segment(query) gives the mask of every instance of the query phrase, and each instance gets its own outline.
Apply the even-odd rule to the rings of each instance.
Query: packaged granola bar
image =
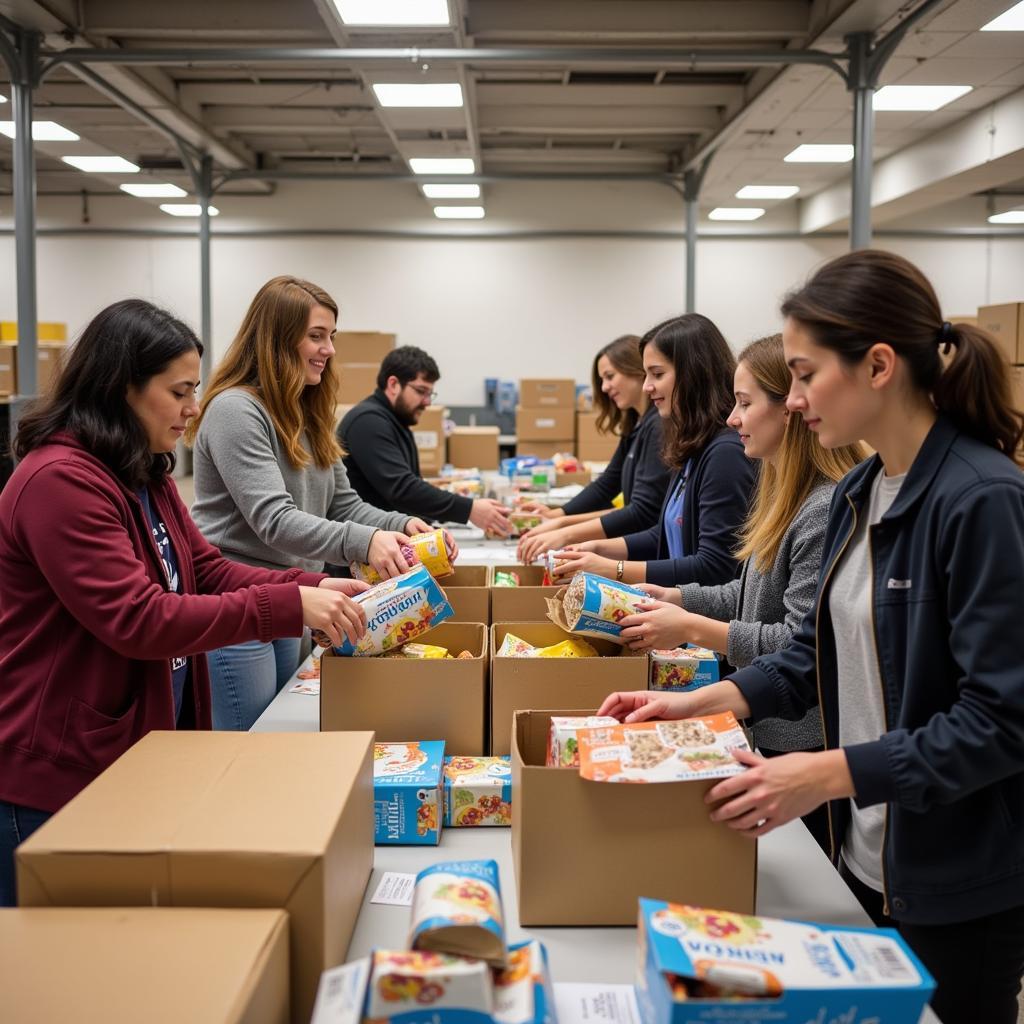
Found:
[[[719,661],[715,652],[702,647],[689,646],[670,650],[652,650],[651,655],[649,689],[654,690],[685,692],[719,681]]]
[[[395,651],[389,652],[387,656],[414,659],[446,659],[451,657],[448,649],[440,646],[416,643],[408,643]]]
[[[510,756],[491,757],[471,756],[456,756],[444,758],[444,827],[510,826],[511,822],[512,781]]]
[[[559,590],[553,598],[546,599],[549,619],[568,632],[607,639],[622,645],[620,620],[637,612],[640,606],[651,601],[648,595],[632,586],[584,572],[576,575],[568,586]]]
[[[606,716],[590,716],[578,717],[554,716],[551,720],[545,763],[548,767],[579,767],[578,734],[581,729],[605,726],[613,726],[618,724],[617,719]]]

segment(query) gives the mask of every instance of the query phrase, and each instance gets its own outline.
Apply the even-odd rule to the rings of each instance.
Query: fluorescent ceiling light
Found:
[[[873,106],[875,111],[935,111],[972,91],[972,87],[964,85],[933,85],[925,86],[903,85],[888,85],[874,93]]]
[[[181,198],[187,195],[187,191],[172,183],[136,183],[131,184],[121,184],[120,188],[127,193],[137,197],[150,198]]]
[[[994,224],[1024,224],[1024,209],[1018,209],[992,215],[988,217],[988,222]]]
[[[784,158],[785,162],[804,162],[839,163],[852,161],[854,154],[854,147],[849,144],[801,144]]]
[[[481,190],[479,185],[475,184],[423,184],[422,188],[424,195],[430,199],[480,199]]]
[[[0,95],[0,103],[4,103],[8,102],[6,97],[1,94]]]
[[[742,187],[735,195],[736,198],[761,200],[790,198],[799,192],[799,187],[791,185],[750,185]]]
[[[746,208],[718,207],[711,210],[708,216],[710,220],[733,221],[752,221],[760,218],[766,211],[762,208]]]
[[[54,121],[32,121],[32,137],[34,141],[78,141],[80,136],[55,122]],[[0,121],[0,133],[12,139],[16,137],[15,121]]]
[[[437,206],[432,209],[435,216],[441,219],[481,219],[486,215],[483,206]]]
[[[1011,7],[991,21],[981,27],[981,31],[1024,31],[1024,0]]]
[[[173,216],[184,217],[199,217],[201,214],[201,208],[200,204],[171,204],[160,204],[160,210]],[[209,215],[212,217],[219,215],[219,210],[212,205],[208,207]]]
[[[374,84],[373,89],[382,107],[463,107],[462,89],[460,83],[398,83],[396,84]]]
[[[471,158],[411,158],[409,161],[412,171],[416,174],[475,174],[475,161]]]
[[[140,170],[139,166],[119,156],[64,156],[61,160],[85,172],[136,173]]]
[[[447,0],[333,0],[342,20],[346,25],[393,26],[430,26],[450,24]]]

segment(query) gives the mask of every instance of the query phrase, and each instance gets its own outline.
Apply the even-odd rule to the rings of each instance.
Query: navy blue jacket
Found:
[[[1024,473],[1000,452],[959,432],[949,420],[941,416],[929,433],[892,507],[870,531],[875,633],[888,731],[878,740],[844,748],[860,806],[887,804],[883,849],[883,881],[890,914],[913,925],[954,923],[1024,904],[1024,660],[1020,638],[1024,619]],[[839,746],[836,648],[828,604],[832,574],[869,499],[872,481],[882,467],[877,455],[850,472],[839,484],[832,504],[816,601],[787,649],[758,659],[732,676],[749,703],[754,720],[770,716],[795,719],[820,701],[827,748]],[[829,804],[834,860],[839,855],[849,821],[849,801]]]
[[[646,582],[668,587],[694,582],[704,585],[723,584],[738,576],[741,566],[734,556],[739,531],[745,521],[756,478],[755,466],[745,455],[737,431],[725,427],[693,459],[682,506],[683,558],[667,558],[668,548],[663,526],[665,508],[676,487],[680,474],[676,472],[669,484],[656,523],[646,531],[625,537],[628,559],[646,562]]]

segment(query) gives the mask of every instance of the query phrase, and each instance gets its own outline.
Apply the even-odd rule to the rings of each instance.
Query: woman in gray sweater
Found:
[[[654,598],[647,611],[622,619],[623,633],[634,650],[670,649],[688,643],[716,650],[737,668],[787,645],[814,600],[829,506],[836,482],[864,458],[860,445],[825,450],[800,416],[789,416],[785,403],[791,381],[780,334],[754,342],[739,355],[734,384],[736,403],[728,423],[739,432],[746,456],[761,461],[761,474],[736,556],[744,561],[739,578],[719,586],[688,584],[670,589],[646,584],[639,586]],[[758,722],[755,740],[765,756],[791,751],[820,749],[823,740],[820,714],[816,707],[795,723],[776,719]],[[827,823],[815,813],[804,820],[823,847],[827,845]]]

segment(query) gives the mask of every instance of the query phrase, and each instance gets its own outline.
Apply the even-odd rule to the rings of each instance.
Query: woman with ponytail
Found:
[[[697,716],[727,710],[755,722],[770,716],[795,719],[820,700],[826,749],[819,753],[793,753],[770,759],[739,752],[747,772],[717,784],[707,795],[712,819],[756,838],[827,801],[834,863],[875,922],[897,927],[939,983],[931,1005],[945,1022],[1014,1023],[1024,961],[1024,679],[1019,639],[1024,578],[1024,478],[1016,461],[1024,432],[1024,413],[1012,407],[1008,370],[992,338],[973,326],[944,322],[934,289],[918,269],[897,255],[867,249],[832,260],[783,303],[784,346],[793,379],[788,404],[830,449],[864,438],[878,453],[843,478],[832,504],[816,601],[788,648],[756,660],[722,682],[688,694],[622,693],[610,696],[601,710],[629,721]]]

